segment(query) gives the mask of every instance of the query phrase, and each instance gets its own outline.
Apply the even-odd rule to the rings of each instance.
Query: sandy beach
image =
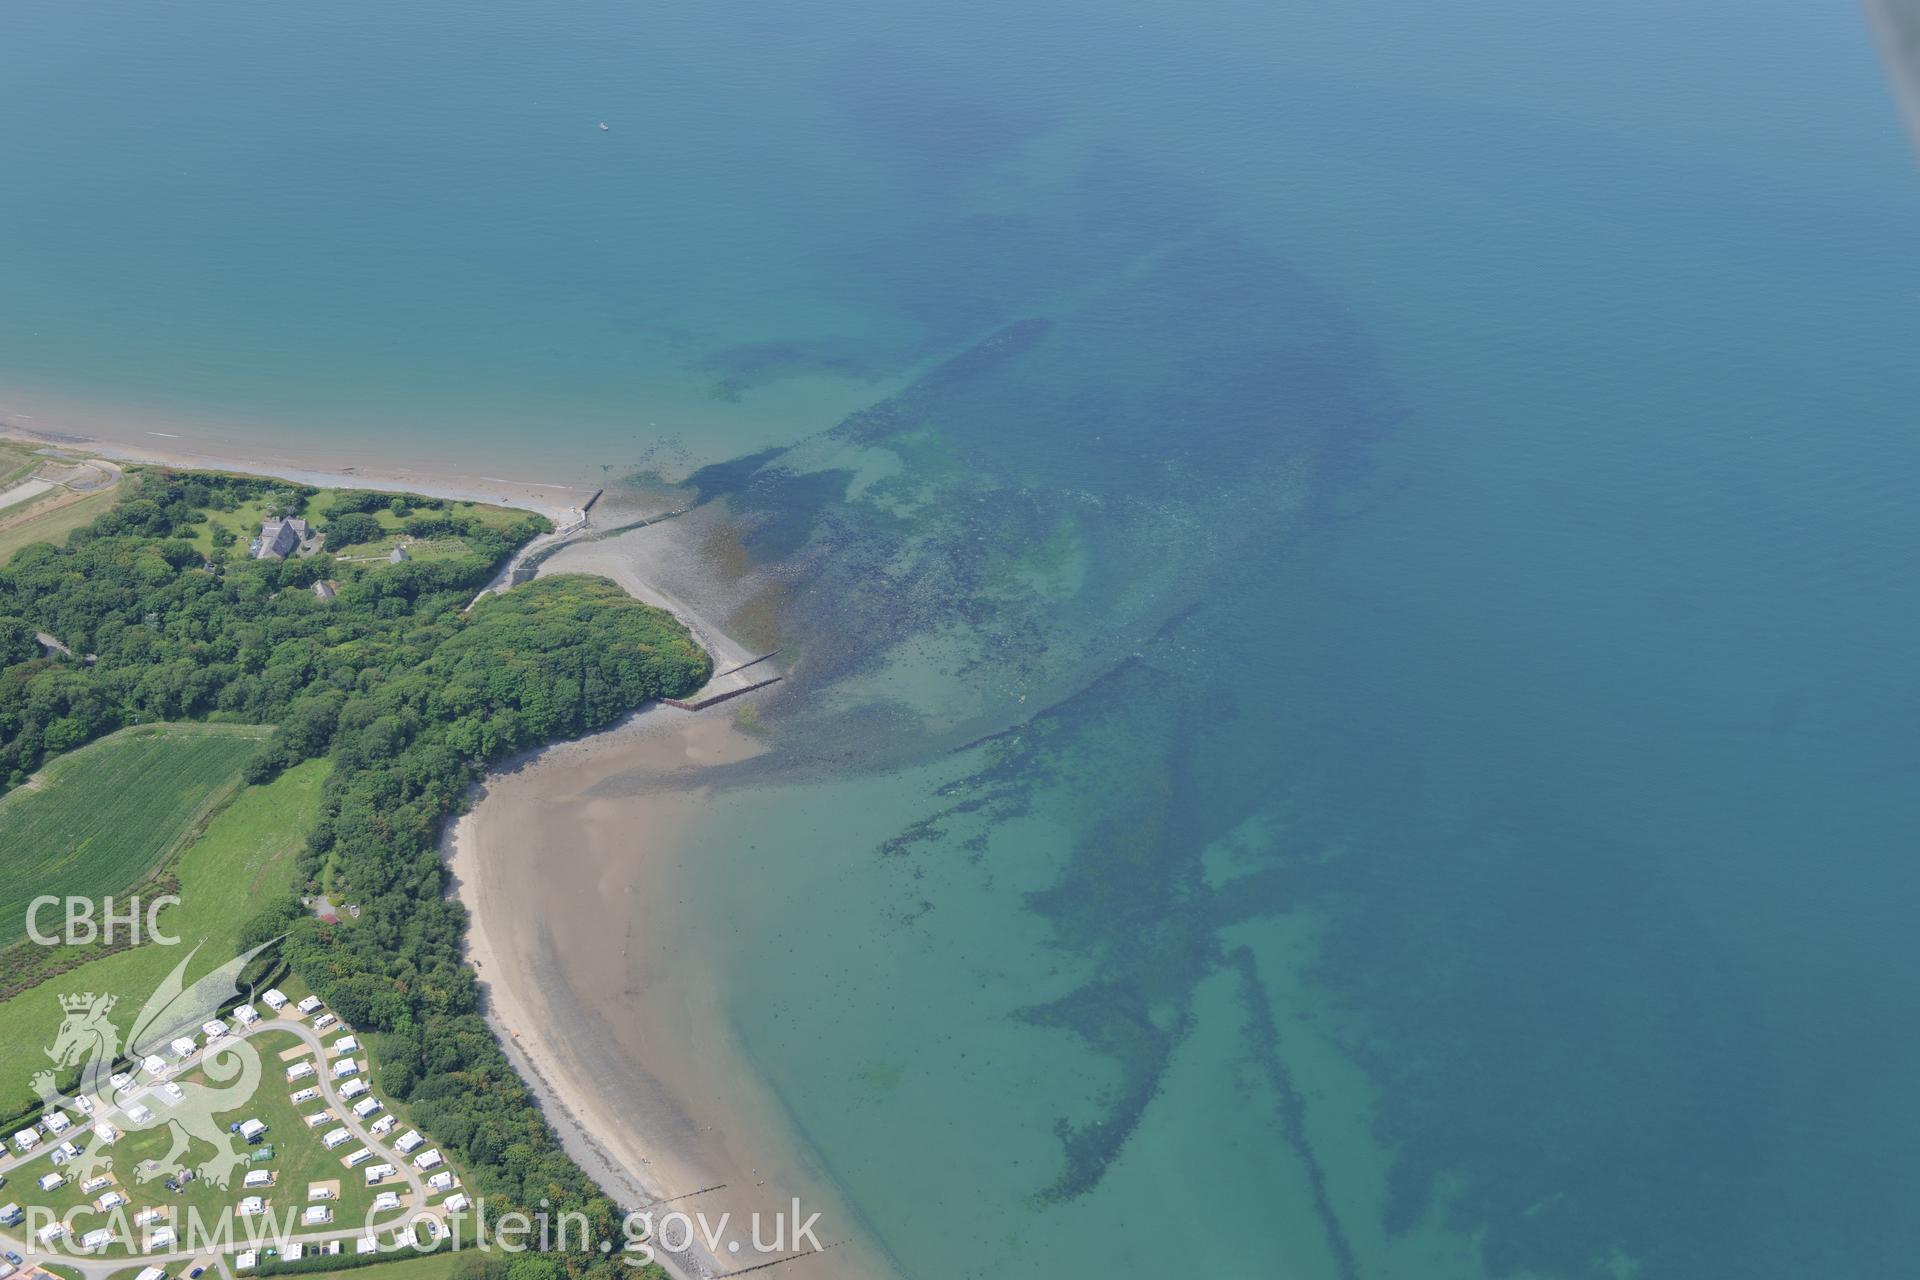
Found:
[[[682,910],[678,874],[697,854],[681,837],[706,799],[703,787],[685,785],[688,772],[756,756],[765,744],[736,728],[732,704],[700,713],[649,707],[609,732],[545,749],[492,774],[472,809],[450,828],[444,847],[457,894],[470,913],[468,944],[494,1026],[576,1159],[625,1206],[681,1211],[726,1226],[717,1250],[698,1246],[670,1262],[687,1276],[722,1275],[784,1255],[756,1252],[752,1224],[757,1213],[767,1226],[820,1212],[819,1239],[833,1248],[833,1275],[848,1278],[892,1273],[862,1246],[851,1214],[831,1199],[829,1179],[809,1162],[778,1101],[743,1060],[707,961],[717,943]],[[568,545],[541,565],[540,574],[591,572],[617,581],[635,597],[675,612],[714,656],[717,673],[760,656],[659,583],[665,559],[682,553],[658,527]]]
[[[536,511],[560,524],[599,487],[575,476],[520,478],[463,469],[443,462],[417,461],[391,451],[374,452],[320,438],[308,449],[276,445],[271,454],[258,453],[202,424],[167,422],[135,424],[102,416],[96,411],[22,398],[20,394],[0,388],[0,437],[94,454],[117,461],[268,475],[318,487],[365,488],[413,492],[428,496],[517,507]]]
[[[704,800],[702,789],[673,786],[676,773],[746,758],[762,748],[726,715],[657,708],[642,712],[612,731],[542,751],[490,776],[475,807],[449,830],[445,848],[458,896],[471,912],[468,943],[493,1023],[577,1160],[625,1206],[699,1214],[719,1230],[719,1248],[672,1260],[683,1276],[719,1276],[782,1256],[754,1251],[752,1215],[761,1214],[769,1237],[777,1214],[791,1221],[793,1202],[822,1215],[816,1231],[835,1261],[795,1260],[838,1277],[890,1274],[864,1247],[852,1217],[823,1190],[831,1182],[810,1165],[776,1098],[741,1060],[714,979],[704,965],[715,944],[679,909],[678,860],[698,856],[678,839]]]

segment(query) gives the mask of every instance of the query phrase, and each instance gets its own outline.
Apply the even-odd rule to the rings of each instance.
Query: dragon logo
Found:
[[[250,1102],[262,1076],[259,1053],[243,1036],[224,1037],[208,1046],[194,1064],[176,1063],[163,1080],[143,1069],[142,1060],[153,1055],[166,1056],[171,1040],[193,1033],[239,992],[239,974],[271,941],[225,963],[189,986],[183,980],[197,946],[154,991],[123,1042],[110,1016],[118,997],[87,992],[59,997],[64,1019],[46,1054],[54,1066],[33,1076],[33,1090],[49,1108],[58,1108],[92,1127],[69,1135],[81,1154],[69,1162],[70,1175],[80,1181],[111,1168],[113,1143],[124,1133],[167,1127],[173,1136],[168,1153],[134,1171],[137,1181],[182,1176],[196,1144],[213,1149],[193,1172],[220,1189],[229,1186],[235,1170],[248,1162],[243,1145],[215,1117]],[[71,1093],[58,1089],[57,1073],[79,1071]]]

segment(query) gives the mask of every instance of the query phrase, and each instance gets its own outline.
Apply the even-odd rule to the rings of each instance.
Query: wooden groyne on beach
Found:
[[[765,662],[779,655],[783,651],[777,648],[757,657],[749,659],[715,675],[711,680],[717,680],[724,677],[732,675]]]
[[[775,657],[781,651],[777,649],[740,663],[714,675],[702,689],[685,699],[661,699],[662,704],[690,711],[698,711],[779,682],[783,677],[782,673],[763,669],[754,676],[740,678],[742,673]]]
[[[711,692],[704,691],[689,699],[661,699],[662,704],[689,711],[699,711],[779,682],[783,677],[775,675],[742,686]]]

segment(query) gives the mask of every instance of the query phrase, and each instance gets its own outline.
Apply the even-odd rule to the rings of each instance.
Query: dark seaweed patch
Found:
[[[853,443],[871,443],[927,423],[929,413],[967,382],[980,378],[1027,351],[1043,337],[1052,323],[1045,318],[1030,318],[1010,324],[932,369],[903,391],[846,417],[832,432],[835,437]]]

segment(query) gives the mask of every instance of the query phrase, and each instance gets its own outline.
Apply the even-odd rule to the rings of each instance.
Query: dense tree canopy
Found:
[[[462,909],[445,898],[439,831],[488,764],[521,749],[601,728],[650,698],[688,693],[708,678],[711,661],[676,620],[595,577],[548,577],[464,609],[512,549],[545,527],[536,516],[503,533],[432,499],[403,501],[416,536],[459,535],[470,554],[454,559],[359,568],[322,558],[256,561],[219,549],[208,563],[189,541],[208,513],[267,496],[279,510],[299,510],[313,494],[271,482],[213,475],[149,473],[135,495],[60,546],[29,546],[0,571],[0,779],[15,786],[45,759],[130,722],[205,717],[276,725],[248,772],[257,782],[306,757],[333,759],[321,820],[308,837],[301,867],[309,890],[325,883],[363,905],[359,920],[325,926],[288,898],[267,905],[249,931],[257,941],[287,933],[286,959],[347,1021],[376,1034],[384,1088],[413,1105],[415,1115],[471,1170],[475,1192],[523,1206],[585,1209],[595,1221],[594,1238],[618,1238],[614,1209],[564,1154],[478,1012],[471,972],[461,960]],[[333,499],[333,517],[390,503],[386,494]],[[43,656],[35,630],[59,637],[75,657]],[[323,576],[340,579],[339,597],[322,601],[306,588]]]

